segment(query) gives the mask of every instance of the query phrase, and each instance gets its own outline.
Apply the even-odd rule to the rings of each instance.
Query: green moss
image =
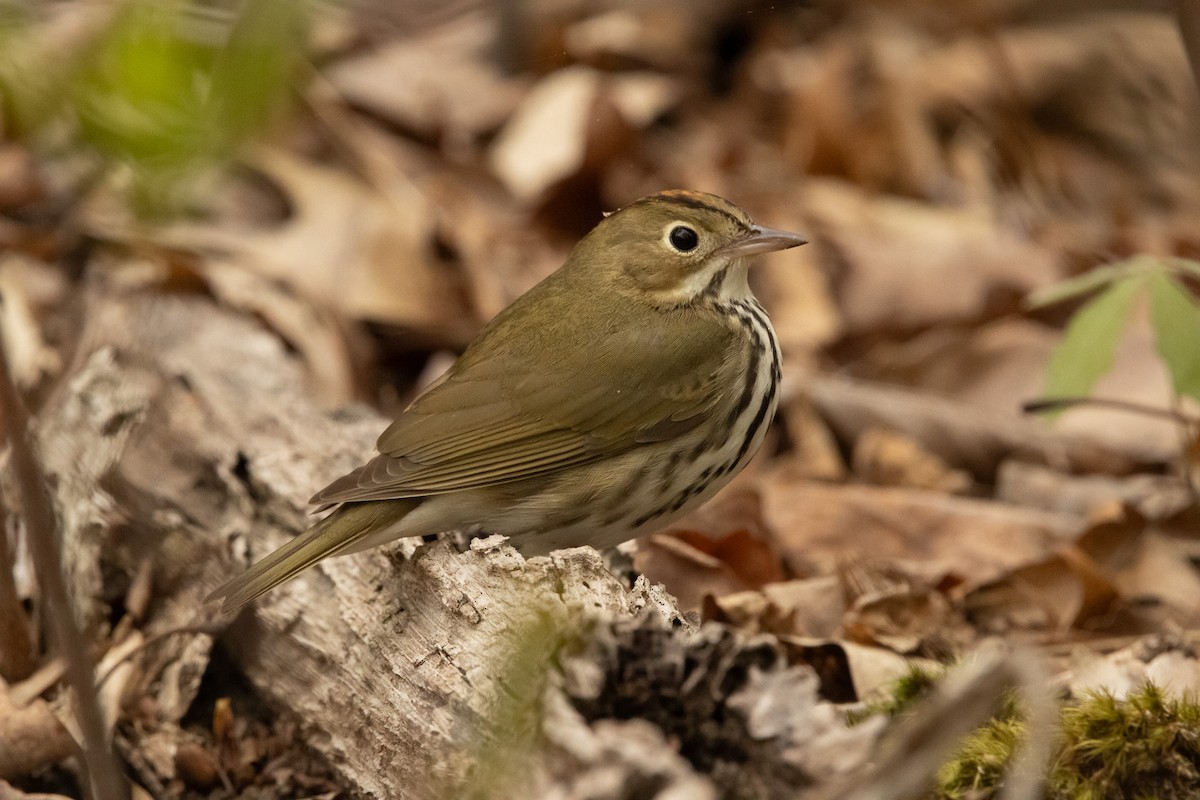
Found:
[[[1121,700],[1106,691],[1090,692],[1079,700],[1065,702],[1059,712],[1059,739],[1051,761],[1045,796],[1049,800],[1179,800],[1200,797],[1200,704],[1193,696],[1168,697],[1161,688],[1148,682]],[[1024,739],[1026,728],[1016,697],[1006,697],[998,713],[965,739],[953,758],[937,772],[935,789],[928,796],[936,800],[984,800],[996,796],[1011,758]],[[935,675],[913,672],[898,681],[887,699],[873,705],[857,719],[873,714],[901,715],[928,691]]]
[[[882,715],[892,718],[903,715],[918,703],[945,675],[945,669],[933,670],[917,664],[910,664],[907,672],[894,681],[883,698],[868,703],[861,709],[848,714],[848,722],[852,725],[871,717]]]
[[[990,797],[1003,779],[1008,763],[1024,738],[1024,723],[1013,710],[1006,715],[1002,712],[966,738],[954,758],[939,770],[937,776],[937,789],[933,796],[941,800]]]
[[[1065,706],[1060,715],[1063,743],[1052,770],[1052,785],[1059,798],[1125,798],[1171,800],[1200,796],[1200,706],[1192,696],[1167,698],[1162,689],[1147,682],[1122,701],[1107,692],[1091,693],[1077,704]]]

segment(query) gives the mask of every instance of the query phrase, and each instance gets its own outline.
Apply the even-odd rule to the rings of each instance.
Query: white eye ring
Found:
[[[664,231],[663,240],[669,248],[679,254],[688,255],[695,253],[699,247],[700,237],[694,226],[682,221],[675,221],[666,226]]]

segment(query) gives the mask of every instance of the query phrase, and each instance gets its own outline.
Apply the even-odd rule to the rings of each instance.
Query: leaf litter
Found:
[[[1111,282],[1122,258],[1195,258],[1200,166],[1195,149],[1200,107],[1173,17],[1163,12],[969,3],[935,13],[919,2],[852,11],[845,6],[665,2],[616,9],[597,2],[514,4],[414,16],[411,24],[384,24],[365,9],[313,21],[320,59],[291,77],[299,103],[262,123],[257,141],[171,188],[168,218],[139,216],[131,164],[106,154],[72,113],[71,69],[46,74],[35,127],[11,111],[0,119],[0,319],[18,383],[36,414],[88,356],[78,321],[94,288],[204,296],[274,332],[327,408],[363,401],[394,411],[490,318],[554,267],[601,214],[650,191],[681,185],[729,196],[765,223],[806,232],[813,244],[772,258],[752,277],[783,342],[787,386],[776,427],[755,464],[705,509],[636,545],[633,568],[671,593],[700,631],[686,643],[643,631],[666,658],[702,660],[695,684],[635,686],[645,742],[684,737],[671,779],[702,793],[743,784],[764,797],[788,783],[816,796],[861,769],[881,730],[848,734],[829,701],[850,706],[883,696],[911,664],[955,664],[996,638],[1033,649],[1064,693],[1133,695],[1147,679],[1176,693],[1195,692],[1194,638],[1200,583],[1195,503],[1195,273],[1185,268]],[[250,691],[208,647],[179,643],[133,665],[108,724],[132,773],[155,797],[288,796],[346,793],[335,774],[304,751],[286,716]],[[96,650],[111,652],[187,618],[193,598],[152,585],[143,613],[123,615],[136,560],[109,553],[82,589],[117,621],[96,628]],[[0,743],[17,719],[39,724],[40,763],[1,775],[17,791],[74,790],[51,709],[65,695],[26,676],[1,676],[0,699],[34,690],[20,710],[0,704]],[[1087,393],[1175,413],[1181,421],[1084,405],[1049,421],[1021,416],[1024,400]],[[30,59],[80,16],[70,47],[105,30],[71,5],[21,23]],[[609,693],[573,698],[591,726],[630,724]],[[683,713],[725,719],[715,739],[696,738],[660,714],[669,699]],[[597,663],[615,680],[640,633],[617,626]],[[612,730],[590,741],[628,769],[637,760]],[[16,50],[0,63],[0,89],[24,73]],[[733,767],[713,743],[746,747],[745,763]],[[37,585],[21,580],[22,602],[37,606]],[[749,672],[728,671],[755,652],[761,660]],[[1030,293],[1062,301],[1031,308]],[[255,720],[229,710],[234,695]]]

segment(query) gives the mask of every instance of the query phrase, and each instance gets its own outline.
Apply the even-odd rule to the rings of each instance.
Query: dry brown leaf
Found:
[[[517,112],[504,128],[492,149],[491,162],[493,170],[514,197],[529,205],[535,205],[551,187],[582,170],[588,155],[590,135],[598,119],[610,126],[619,123],[614,112],[602,114],[598,112],[603,78],[599,72],[582,67],[573,67],[553,73],[542,80],[530,93]],[[621,137],[628,133],[609,132]]]
[[[815,410],[807,398],[800,396],[793,401],[784,403],[778,412],[784,421],[788,441],[791,447],[789,458],[799,473],[809,479],[836,482],[844,481],[849,472],[840,452],[837,441],[829,426]],[[793,374],[785,366],[785,374]]]
[[[22,777],[41,771],[54,764],[77,753],[75,741],[56,716],[50,704],[36,697],[26,705],[16,706],[10,698],[7,685],[0,680],[0,781]]]
[[[1086,558],[1068,549],[1063,554],[1017,569],[1001,580],[978,589],[966,596],[965,609],[973,624],[985,633],[1006,633],[1015,630],[1038,630],[1062,633],[1094,616],[1107,612],[1117,599],[1117,593],[1109,580]]]
[[[0,212],[6,212],[17,207],[35,202],[43,198],[45,189],[37,171],[37,164],[28,148],[11,142],[0,142]]]
[[[1055,213],[1067,224],[1076,253],[1105,248],[1111,220],[1097,218],[1120,206],[1146,221],[1145,234],[1152,236],[1164,202],[1195,208],[1196,194],[1184,176],[1195,171],[1196,93],[1171,16],[1144,10],[1057,15],[1012,26],[996,25],[990,8],[988,29],[947,27],[945,16],[932,23],[923,15],[908,16],[891,6],[883,13],[867,13],[804,46],[790,49],[764,49],[753,62],[754,81],[786,110],[779,138],[790,159],[810,173],[842,175],[871,188],[938,199],[967,197],[1004,206],[1038,230],[1056,226]]]
[[[940,208],[895,197],[868,194],[845,182],[813,179],[804,184],[803,203],[819,248],[838,264],[836,292],[846,335],[854,336],[971,321],[1015,307],[1017,300],[1036,288],[1051,283],[1060,272],[1057,253],[1002,227],[989,210]]]
[[[67,289],[60,273],[15,252],[0,254],[0,330],[14,380],[21,387],[27,389],[35,386],[48,376],[56,374],[62,367],[61,355],[46,343],[39,321],[45,309],[62,301]]]
[[[550,240],[535,227],[529,213],[514,206],[513,200],[491,182],[465,180],[458,176],[433,176],[425,186],[433,203],[439,234],[457,257],[476,317],[481,323],[494,317],[518,297],[562,264],[568,252],[564,244]]]
[[[768,473],[762,485],[764,515],[790,565],[798,571],[834,572],[840,563],[864,559],[870,562],[905,560],[921,562],[926,569],[956,575],[968,586],[977,586],[1045,556],[1078,532],[1077,518],[1029,510],[981,500],[952,497],[933,492],[860,486],[835,486],[808,482],[785,462]]]
[[[855,642],[882,646],[901,654],[915,654],[928,643],[937,650],[945,650],[944,638],[951,620],[951,606],[944,596],[930,587],[920,591],[903,591],[858,597],[846,615],[844,622],[844,636]]]
[[[1057,513],[1075,514],[1084,517],[1115,501],[1135,508],[1146,517],[1161,518],[1179,509],[1187,508],[1192,502],[1191,493],[1182,478],[1150,474],[1137,474],[1120,477],[1105,475],[1074,475],[1035,464],[1014,460],[1003,463],[997,473],[994,495],[997,500],[1025,507],[1038,508]]]
[[[727,564],[674,536],[656,534],[640,539],[634,564],[636,570],[652,583],[661,584],[674,595],[682,611],[701,609],[706,597],[719,597],[741,591],[746,588],[744,584]]]
[[[1011,574],[968,595],[965,607],[976,623],[993,632],[1015,628],[1064,632],[1073,627],[1094,629],[1113,618],[1120,605],[1135,606],[1146,601],[1166,603],[1181,624],[1191,624],[1200,612],[1200,578],[1184,543],[1163,533],[1136,513],[1124,510],[1117,504],[1111,504],[1107,512],[1098,513],[1092,525],[1074,542],[1050,557],[1018,569]]]
[[[920,443],[904,435],[882,428],[868,428],[855,443],[853,454],[853,466],[856,476],[866,483],[884,486],[892,486],[934,490],[952,494],[963,494],[971,488],[971,478],[966,472],[949,468],[940,458],[922,448]]]
[[[836,340],[842,334],[841,313],[834,301],[829,282],[820,268],[821,252],[817,247],[807,246],[785,251],[760,260],[752,271],[752,279],[769,313],[786,360],[794,363],[812,360],[814,352]],[[799,219],[777,219],[773,216],[762,223],[808,235],[807,222]]]
[[[789,636],[781,636],[780,641],[784,646],[791,663],[804,663],[814,668],[821,679],[822,695],[834,702],[846,703],[879,698],[895,680],[907,673],[913,661],[884,648],[867,646],[843,640],[828,640]]]
[[[453,144],[466,143],[471,137],[497,129],[517,105],[527,87],[526,78],[504,75],[494,54],[496,25],[490,14],[478,11],[461,15],[436,28],[413,37],[400,38],[376,50],[341,60],[325,71],[325,76],[348,101],[424,138],[433,139],[443,136]]]
[[[1120,450],[1089,434],[1063,432],[1030,418],[1011,418],[983,411],[941,396],[888,385],[831,376],[810,375],[797,387],[842,441],[853,442],[869,428],[878,426],[902,432],[953,466],[967,469],[980,481],[991,483],[999,464],[1016,454],[1074,471],[1125,474],[1141,469],[1158,469],[1175,455],[1176,449],[1166,451],[1147,442],[1124,442]],[[794,389],[785,375],[785,398]]]
[[[755,634],[763,631],[763,620],[771,604],[762,592],[749,590],[719,595],[708,594],[703,598],[702,618],[731,625],[749,634]]]
[[[611,10],[604,10],[568,26],[563,35],[564,54],[585,63],[616,67],[649,66],[667,71],[695,70],[703,65],[706,57],[703,39],[713,21],[711,12],[719,10],[719,4],[659,0],[652,3],[619,5]]]
[[[546,200],[551,190],[566,180],[597,169],[629,146],[635,132],[649,124],[674,102],[679,93],[671,78],[645,72],[610,76],[589,68],[575,66],[552,73],[534,88],[502,130],[491,152],[491,168],[514,196],[527,205],[536,206]]]
[[[957,400],[997,418],[1017,418],[1023,402],[1042,396],[1045,387],[1047,366],[1062,333],[1028,320],[1003,319],[970,331],[932,331],[901,344],[878,347],[861,362],[862,376],[889,381]],[[1166,407],[1172,395],[1169,376],[1157,352],[1144,307],[1135,306],[1133,316],[1119,339],[1113,366],[1098,382],[1092,395],[1160,408]],[[1084,436],[1115,449],[1128,452],[1158,452],[1169,458],[1179,451],[1179,426],[1170,420],[1123,411],[1084,407],[1069,410],[1053,423],[1054,430]]]
[[[0,778],[0,800],[72,800],[64,795],[38,792],[34,793],[27,793],[13,786]],[[144,793],[140,796],[134,794],[134,800],[149,800],[149,796]]]
[[[759,590],[705,598],[705,618],[726,622],[748,633],[768,632],[783,635],[819,638],[833,637],[840,629],[843,615],[847,607],[841,580],[838,576],[829,576],[767,584]]]
[[[699,532],[676,529],[671,535],[729,566],[731,570],[747,587],[756,588],[784,578],[778,554],[769,539],[758,536],[742,528],[717,538]]]
[[[762,588],[762,594],[769,602],[765,622],[765,628],[777,633],[786,633],[798,636],[820,638],[834,636],[839,630],[847,607],[845,590],[838,576],[822,576],[807,579],[768,584]]]
[[[261,151],[254,159],[255,166],[280,187],[295,211],[285,224],[267,229],[239,229],[227,224],[177,222],[155,229],[144,228],[96,206],[87,217],[89,226],[99,237],[150,242],[210,255],[211,260],[230,263],[286,284],[316,304],[330,306],[350,318],[390,324],[423,334],[427,340],[460,344],[476,327],[456,288],[454,276],[438,263],[432,251],[433,214],[411,192],[403,194],[404,206],[398,204],[399,197],[368,186],[341,171],[300,159],[281,151]]]
[[[1200,615],[1200,578],[1187,543],[1168,535],[1134,512],[1124,512],[1118,507],[1101,518],[1081,536],[1077,546],[1110,580],[1123,599],[1130,602],[1153,600],[1164,602],[1181,613],[1185,620],[1194,622]]]

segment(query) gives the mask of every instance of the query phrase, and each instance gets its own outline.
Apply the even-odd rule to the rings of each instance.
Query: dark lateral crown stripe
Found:
[[[642,199],[639,203],[662,202],[673,203],[692,208],[706,210],[721,214],[741,227],[748,227],[748,221],[734,213],[722,205],[716,205],[707,198],[711,196],[687,190],[667,190]]]

